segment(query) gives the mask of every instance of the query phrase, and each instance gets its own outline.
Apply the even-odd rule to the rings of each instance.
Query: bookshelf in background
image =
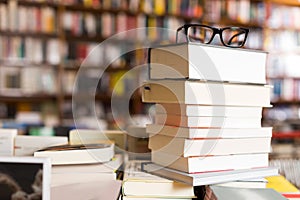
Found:
[[[23,111],[37,111],[42,118],[43,125],[60,125],[67,124],[72,118],[72,92],[74,88],[80,95],[85,96],[84,91],[91,89],[88,80],[78,88],[74,83],[81,64],[90,51],[100,43],[112,35],[129,29],[143,27],[162,27],[174,30],[182,24],[193,20],[200,21],[203,15],[203,1],[197,1],[125,1],[116,0],[112,1],[103,0],[95,1],[82,1],[70,0],[66,1],[54,0],[37,1],[27,0],[6,0],[0,2],[0,72],[1,76],[0,99],[0,116],[5,125],[8,118],[10,123]],[[119,59],[110,64],[103,74],[96,89],[96,109],[100,110],[99,117],[107,121],[111,121],[110,103],[112,90],[116,82],[122,75],[135,66],[145,63],[147,48],[122,55]],[[104,47],[105,52],[97,52],[97,56],[90,59],[91,63],[86,63],[81,73],[86,80],[98,78],[93,75],[95,71],[99,72],[104,66],[107,60],[119,55],[121,50],[128,45],[132,47],[138,46],[142,43],[146,44],[159,43],[163,41],[175,41],[175,34],[167,34],[157,29],[149,29],[138,35],[131,35],[119,38]],[[139,91],[135,91],[130,101],[130,114],[146,113],[147,107],[142,106]],[[122,89],[118,88],[118,98],[122,98],[127,89],[125,84]],[[43,121],[50,109],[52,116],[47,122]],[[85,115],[87,111],[83,109],[81,114]]]

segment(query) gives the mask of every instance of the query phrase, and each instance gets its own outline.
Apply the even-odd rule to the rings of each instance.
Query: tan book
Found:
[[[150,136],[158,134],[163,135],[174,137],[187,138],[236,138],[267,137],[271,137],[272,135],[272,127],[252,128],[199,128],[183,127],[173,126],[154,124],[148,124],[146,127],[147,134],[148,132]]]
[[[184,80],[160,80],[158,81],[149,81],[143,84],[142,96],[143,102],[154,103],[172,103],[191,104],[214,105],[242,106],[270,107],[270,98],[271,86],[265,85],[233,84],[217,82],[188,81]]]
[[[132,160],[127,162],[125,166],[123,182],[122,191],[122,195],[127,198],[131,197],[138,198],[180,198],[188,199],[195,198],[193,186],[192,186],[168,179],[164,178],[141,171],[141,163],[145,162],[145,160]]]
[[[268,167],[268,153],[246,154],[227,155],[213,156],[203,156],[189,157],[185,157],[164,153],[157,151],[154,152],[152,152],[152,162],[164,166],[181,171],[189,173],[193,173],[204,172],[225,170],[240,169],[245,169],[263,167]]]
[[[190,116],[172,115],[166,114],[156,114],[155,117],[155,122],[156,124],[160,124],[172,126],[191,127],[200,127],[205,128],[209,127],[220,128],[260,128],[261,126],[261,117],[218,117],[210,116],[206,117]]]
[[[194,79],[219,81],[238,82],[249,83],[266,84],[266,72],[265,68],[266,64],[267,52],[244,49],[229,48],[220,46],[210,45],[205,45],[197,43],[178,43],[180,44],[166,45],[154,47],[149,50],[150,79],[187,79],[185,78]]]
[[[214,139],[194,139],[176,138],[168,136],[160,135],[155,135],[149,138],[149,147],[152,151],[156,152],[157,151],[172,155],[187,157],[194,156],[203,156],[226,155],[240,154],[259,153],[269,153],[271,149],[271,137],[249,138],[236,138]]]
[[[157,114],[169,114],[173,115],[194,116],[205,116],[203,117],[211,116],[215,116],[224,117],[222,116],[231,117],[261,117],[262,115],[262,107],[237,106],[222,106],[212,105],[214,106],[206,105],[192,105],[186,104],[166,103],[155,104],[155,110]]]

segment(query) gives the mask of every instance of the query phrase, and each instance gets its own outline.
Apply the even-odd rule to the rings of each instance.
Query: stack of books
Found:
[[[270,106],[270,94],[271,86],[266,85],[265,72],[266,52],[191,43],[177,44],[154,47],[149,50],[149,68],[150,80],[143,85],[143,102],[156,103],[155,123],[147,126],[147,131],[150,135],[149,147],[152,151],[151,158],[153,163],[144,165],[144,170],[169,178],[195,185],[202,185],[235,180],[257,178],[276,174],[277,170],[269,167],[269,160],[268,155],[270,151],[272,127],[261,127],[262,109]]]

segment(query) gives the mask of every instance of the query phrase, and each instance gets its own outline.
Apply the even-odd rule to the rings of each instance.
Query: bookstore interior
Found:
[[[73,199],[78,200],[94,199],[113,200],[196,199],[211,200],[252,199],[261,200],[300,199],[300,66],[300,19],[300,0],[0,0],[0,200],[36,199],[53,200]]]

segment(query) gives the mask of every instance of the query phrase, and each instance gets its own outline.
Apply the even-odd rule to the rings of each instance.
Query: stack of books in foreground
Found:
[[[189,43],[179,44],[155,47],[149,50],[149,62],[150,80],[143,85],[143,102],[156,103],[155,123],[147,126],[147,131],[150,135],[149,147],[152,151],[151,156],[152,163],[145,164],[143,167],[145,171],[174,180],[186,183],[195,186],[212,184],[230,181],[264,177],[278,174],[277,169],[269,167],[269,160],[268,155],[270,151],[272,127],[261,127],[262,109],[270,106],[270,92],[271,86],[266,85],[265,70],[266,52]]]

